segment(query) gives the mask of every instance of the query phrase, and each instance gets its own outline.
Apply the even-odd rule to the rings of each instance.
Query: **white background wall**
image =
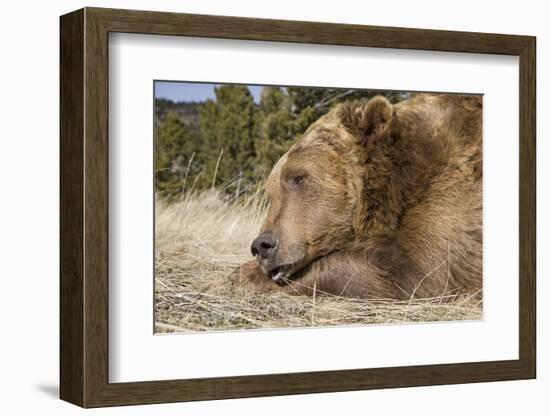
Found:
[[[538,234],[538,311],[539,355],[537,380],[345,393],[146,406],[87,411],[88,414],[249,414],[276,415],[303,412],[319,414],[419,414],[426,415],[515,414],[544,415],[550,411],[550,362],[545,355],[549,331],[543,331],[548,309],[542,304],[550,297],[550,286],[544,283],[543,244],[549,237],[548,221],[543,223],[542,212],[549,207],[548,192],[542,193],[549,172],[543,165],[550,162],[550,146],[546,143],[542,126],[546,102],[550,102],[550,91],[545,63],[550,55],[550,29],[545,1],[476,1],[464,0],[455,2],[394,0],[390,2],[339,0],[335,2],[299,2],[295,0],[259,1],[232,0],[223,2],[211,0],[175,1],[164,0],[82,1],[55,0],[44,2],[4,2],[0,16],[1,43],[0,80],[0,188],[2,192],[0,207],[0,332],[0,409],[3,414],[77,414],[83,410],[58,400],[58,125],[59,53],[58,16],[83,6],[96,6],[303,20],[536,35],[538,44]]]

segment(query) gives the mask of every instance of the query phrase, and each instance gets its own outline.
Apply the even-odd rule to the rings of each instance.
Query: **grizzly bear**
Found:
[[[394,105],[380,95],[365,102],[342,103],[316,121],[276,164],[267,180],[265,188],[269,203],[268,213],[259,235],[252,243],[251,250],[256,259],[242,265],[236,276],[238,282],[264,291],[283,290],[289,293],[310,294],[314,291],[347,297],[405,299],[439,297],[443,295],[479,292],[482,285],[482,100],[480,96],[451,94],[419,94]]]

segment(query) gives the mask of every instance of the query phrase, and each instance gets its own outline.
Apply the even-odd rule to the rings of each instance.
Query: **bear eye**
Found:
[[[304,176],[298,175],[300,176],[294,176],[290,178],[289,183],[293,188],[300,186],[304,181]]]

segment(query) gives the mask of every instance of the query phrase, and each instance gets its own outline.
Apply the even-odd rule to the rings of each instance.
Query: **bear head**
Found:
[[[316,259],[337,250],[350,250],[360,242],[389,232],[396,227],[401,207],[401,188],[393,168],[392,148],[399,135],[399,125],[394,107],[385,97],[377,96],[365,102],[343,103],[311,125],[304,134],[275,165],[266,182],[266,191],[269,201],[269,210],[259,236],[254,241],[251,248],[265,274],[277,282],[283,282]]]

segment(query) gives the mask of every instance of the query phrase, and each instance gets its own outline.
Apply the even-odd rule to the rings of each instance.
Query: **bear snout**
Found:
[[[273,256],[276,250],[277,246],[277,241],[275,237],[272,232],[264,232],[257,237],[252,243],[251,248],[251,252],[254,257],[259,256],[263,259],[267,259]]]

